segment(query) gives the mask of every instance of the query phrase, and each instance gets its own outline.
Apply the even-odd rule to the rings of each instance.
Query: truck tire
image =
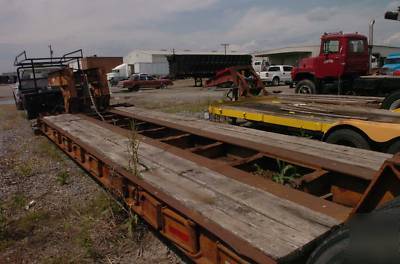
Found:
[[[370,150],[370,145],[368,141],[364,136],[357,132],[353,130],[349,129],[340,129],[335,131],[328,135],[325,141],[325,142],[338,145],[342,145],[357,148]]]
[[[316,87],[314,82],[310,80],[306,79],[301,81],[296,84],[296,88],[295,92],[298,94],[316,94]]]
[[[344,253],[349,244],[349,229],[343,226],[336,231],[321,243],[311,255],[306,264],[344,264],[345,258]]]
[[[383,109],[394,110],[400,108],[400,91],[396,91],[386,97],[382,103],[381,108]]]
[[[400,139],[396,139],[398,140],[394,140],[387,149],[387,151],[386,152],[390,154],[396,154],[400,152]]]
[[[381,228],[385,232],[383,236],[388,241],[380,241],[384,245],[389,245],[389,247],[382,250],[375,251],[377,250],[368,251],[369,248],[360,248],[356,251],[351,250],[351,238],[353,228],[357,228],[358,222],[354,222],[350,221],[344,225],[340,227],[320,243],[318,247],[312,252],[306,264],[348,264],[365,263],[365,259],[369,260],[367,263],[399,263],[400,255],[396,247],[400,233],[398,227],[400,220],[400,202],[399,198],[397,198],[368,214],[363,216],[363,218],[368,220],[367,225],[364,225],[364,229],[367,228],[367,230],[372,229]],[[361,239],[374,241],[373,240],[383,238],[379,236],[375,237],[373,233],[368,237],[370,233],[366,232],[366,238],[362,237]],[[355,241],[360,241],[360,237],[355,239]],[[387,224],[384,226],[380,223]],[[385,236],[390,233],[389,237]],[[390,237],[392,233],[394,237]],[[396,244],[392,248],[392,244]]]
[[[279,86],[280,82],[280,81],[279,77],[274,77],[272,81],[272,85],[275,86]]]

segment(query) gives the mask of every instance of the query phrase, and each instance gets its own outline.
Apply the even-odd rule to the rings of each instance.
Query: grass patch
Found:
[[[4,130],[10,130],[16,128],[18,125],[18,120],[19,122],[22,118],[21,117],[17,112],[14,105],[6,105],[0,107],[0,120],[1,118],[0,127]]]
[[[43,223],[49,221],[50,217],[49,213],[44,211],[32,211],[34,212],[30,212],[16,221],[14,224],[14,228],[19,232],[24,233],[24,234],[32,232],[33,230],[34,229],[40,225],[43,225]]]
[[[3,206],[0,203],[0,241],[4,239],[5,237],[6,232],[7,220]]]
[[[57,173],[56,177],[56,181],[62,186],[68,184],[68,183],[70,176],[69,171],[68,171],[64,170],[66,171],[61,171],[58,173]]]
[[[72,259],[74,259],[74,256],[70,255],[63,255],[61,256],[54,256],[46,257],[40,261],[40,263],[45,264],[68,264],[75,263],[79,263],[81,262],[76,262]]]
[[[40,153],[41,154],[46,157],[48,157],[55,161],[59,162],[63,162],[64,160],[64,155],[61,150],[60,150],[55,146],[47,140],[42,140],[38,145],[38,149]]]
[[[27,203],[27,199],[25,195],[18,193],[20,194],[17,194],[13,197],[11,205],[11,209],[14,210],[19,209],[23,209]]]
[[[163,110],[163,112],[170,113],[178,113],[182,112],[191,113],[197,113],[207,111],[208,107],[213,103],[210,101],[205,101],[201,102],[197,102],[181,104],[171,106],[167,107]]]
[[[81,247],[83,249],[85,256],[91,258],[96,259],[100,257],[100,254],[96,251],[94,247],[94,243],[90,235],[90,233],[91,225],[86,221],[81,227],[81,228],[76,238],[77,245]]]
[[[14,168],[14,172],[18,175],[22,177],[29,177],[33,175],[35,170],[34,169],[34,165],[32,161],[30,160],[26,162],[25,163],[16,165]]]

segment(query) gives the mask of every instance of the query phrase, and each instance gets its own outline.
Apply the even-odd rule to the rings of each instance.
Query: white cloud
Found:
[[[308,43],[318,43],[320,33],[338,31],[367,33],[370,18],[377,17],[375,42],[382,44],[384,40],[391,45],[400,45],[399,22],[383,20],[384,12],[400,5],[400,1],[392,1],[386,6],[371,6],[354,3],[328,8],[317,6],[307,11],[303,11],[290,7],[279,8],[273,5],[244,5],[241,9],[229,8],[230,0],[85,0],[0,0],[0,59],[11,61],[14,54],[10,54],[10,47],[15,47],[15,54],[22,48],[34,55],[41,55],[48,52],[47,45],[51,43],[57,53],[83,47],[86,55],[122,55],[131,50],[138,48],[160,49],[164,48],[213,50],[222,48],[219,43],[229,42],[231,50],[249,51]],[[212,9],[218,6],[228,7],[218,13],[218,20],[208,28],[191,21],[190,16],[200,13],[204,18],[206,26]],[[0,71],[9,69],[9,65],[0,65]],[[166,30],[167,25],[174,25],[174,29]]]

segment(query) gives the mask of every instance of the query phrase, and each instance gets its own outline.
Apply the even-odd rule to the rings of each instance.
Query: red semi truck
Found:
[[[387,109],[395,109],[400,108],[400,77],[396,76],[382,75],[368,75],[370,68],[370,58],[367,37],[357,33],[349,34],[339,33],[325,33],[321,38],[320,56],[302,59],[297,67],[293,68],[292,73],[292,78],[296,88],[296,93],[311,94],[347,94],[371,96],[381,96],[386,98],[382,104],[382,108]]]

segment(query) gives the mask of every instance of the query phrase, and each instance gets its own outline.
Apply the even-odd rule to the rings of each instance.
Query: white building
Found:
[[[128,64],[143,63],[167,63],[167,57],[174,54],[179,55],[223,55],[226,53],[219,51],[209,51],[211,52],[203,51],[179,50],[174,51],[170,50],[134,50],[127,55],[123,57],[123,62]],[[244,55],[249,53],[243,53],[232,51],[227,52],[228,55]]]

